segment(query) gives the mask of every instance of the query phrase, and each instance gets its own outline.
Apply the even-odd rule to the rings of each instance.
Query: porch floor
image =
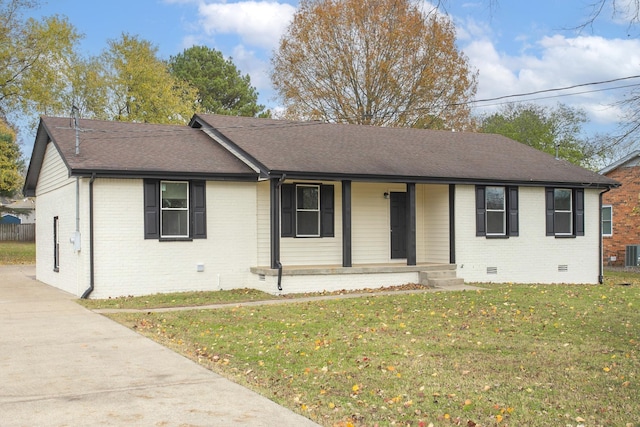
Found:
[[[283,276],[322,275],[366,274],[387,273],[397,273],[418,272],[456,270],[456,264],[440,263],[419,263],[416,265],[409,265],[397,263],[383,263],[381,264],[355,264],[351,267],[344,267],[340,265],[313,265],[283,266],[282,273]],[[251,273],[266,276],[278,276],[278,269],[262,266],[257,266],[250,269]]]

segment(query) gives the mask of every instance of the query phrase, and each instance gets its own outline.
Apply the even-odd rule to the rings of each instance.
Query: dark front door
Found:
[[[406,224],[406,193],[402,192],[390,192],[390,199],[391,247],[391,259],[401,259],[407,257]]]

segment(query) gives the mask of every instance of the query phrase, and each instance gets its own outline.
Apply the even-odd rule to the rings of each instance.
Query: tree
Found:
[[[272,59],[272,82],[286,109],[286,116],[293,118],[309,118],[337,122],[395,126],[417,126],[429,128],[467,129],[472,121],[467,103],[476,93],[477,73],[471,72],[467,59],[455,46],[455,30],[451,20],[436,13],[426,14],[417,0],[303,0]]]
[[[607,149],[603,141],[597,139],[589,140],[581,137],[582,125],[587,121],[586,114],[583,110],[572,108],[560,103],[555,108],[551,108],[529,103],[530,104],[508,104],[498,112],[481,119],[481,131],[487,133],[495,133],[500,134],[547,153],[585,167],[596,167],[601,159],[607,155]]]
[[[194,46],[169,59],[169,70],[174,77],[184,80],[197,89],[198,93],[198,106],[200,111],[207,113],[248,116],[256,116],[262,112],[265,107],[257,104],[258,94],[255,88],[251,86],[249,74],[243,76],[233,63],[231,58],[225,59],[220,51],[203,46]]]
[[[183,81],[172,76],[164,62],[157,58],[157,49],[149,42],[124,33],[119,40],[110,40],[102,59],[107,71],[105,76],[109,99],[107,107],[107,116],[111,120],[156,123],[184,123],[189,120],[195,111],[197,94],[195,89]]]
[[[5,197],[11,197],[21,190],[22,184],[22,172],[24,165],[21,155],[20,148],[15,137],[15,132],[5,121],[0,119],[0,196]]]
[[[59,78],[60,69],[64,68],[66,59],[71,55],[80,37],[74,28],[66,19],[55,16],[38,21],[31,19],[24,20],[22,14],[23,10],[37,6],[37,2],[29,0],[0,0],[0,115],[4,117],[18,110],[30,115],[34,111],[47,113],[47,107],[58,106],[59,96],[64,89],[64,83]]]

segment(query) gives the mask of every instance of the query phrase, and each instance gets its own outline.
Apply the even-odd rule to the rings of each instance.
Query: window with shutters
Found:
[[[334,237],[334,186],[321,184],[282,184],[281,189],[281,237]]]
[[[145,239],[176,240],[188,240],[202,238],[206,238],[206,183],[202,181],[184,181],[144,180],[144,209]]]
[[[518,207],[518,187],[492,186],[476,186],[476,236],[498,237],[518,236],[519,232]]]
[[[546,218],[546,236],[567,237],[584,236],[584,189],[557,188],[545,188]]]

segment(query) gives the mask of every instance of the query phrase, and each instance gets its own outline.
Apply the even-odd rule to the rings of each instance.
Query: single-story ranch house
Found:
[[[184,126],[41,117],[23,193],[37,197],[37,276],[39,280],[79,296],[97,298],[179,291],[256,288],[273,294],[370,288],[420,282],[433,285],[465,282],[596,283],[602,280],[601,195],[619,183],[499,135],[292,121],[199,114]]]

